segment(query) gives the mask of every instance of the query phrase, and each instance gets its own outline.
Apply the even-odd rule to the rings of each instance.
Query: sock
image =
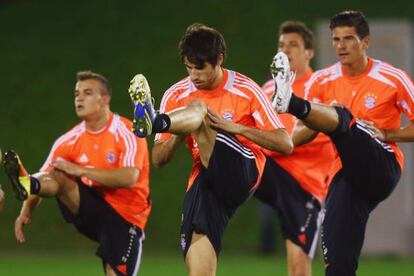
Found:
[[[155,119],[153,125],[153,130],[152,132],[156,133],[160,133],[165,132],[169,130],[171,124],[171,120],[169,116],[167,114],[163,113],[162,114],[158,114]]]
[[[40,183],[38,179],[34,177],[30,176],[30,194],[38,194],[40,190]]]
[[[299,119],[305,119],[311,111],[311,107],[310,102],[299,97],[292,93],[292,96],[289,105],[288,109],[289,113],[293,115]]]

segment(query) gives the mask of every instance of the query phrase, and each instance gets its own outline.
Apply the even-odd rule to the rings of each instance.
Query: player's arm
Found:
[[[174,156],[185,136],[173,135],[167,140],[159,141],[161,140],[159,140],[155,142],[152,148],[152,162],[154,166],[158,168],[161,167],[170,161]]]
[[[115,188],[128,188],[133,186],[139,176],[139,170],[134,167],[124,167],[113,169],[103,169],[91,168],[83,167],[68,161],[64,160],[57,160],[53,162],[53,167],[66,173],[73,176],[80,177],[85,177],[91,180],[99,183],[106,187]]]
[[[239,124],[233,122],[225,119],[219,116],[211,110],[209,110],[208,114],[210,121],[210,125],[212,128],[222,130],[228,133],[239,135],[243,136],[252,141],[258,145],[272,151],[279,152],[285,154],[290,154],[293,150],[293,144],[291,138],[285,130],[286,129],[263,130],[252,128]]]
[[[401,128],[393,129],[381,129],[376,127],[374,123],[369,121],[365,121],[370,129],[374,132],[374,137],[377,138],[382,141],[397,142],[414,142],[414,120],[412,120],[409,125],[406,126]]]
[[[292,135],[292,140],[295,147],[298,146],[305,144],[310,142],[317,136],[318,132],[311,129],[305,126],[302,121],[298,120],[297,121],[293,130]]]
[[[0,184],[0,211],[3,209],[5,197],[4,190],[3,192],[2,188]]]
[[[38,206],[41,201],[41,198],[35,195],[31,195],[23,202],[22,207],[20,213],[15,222],[15,236],[17,241],[23,243],[21,242],[25,242],[25,237],[23,229],[25,225],[30,224],[31,222],[31,218],[33,210]]]

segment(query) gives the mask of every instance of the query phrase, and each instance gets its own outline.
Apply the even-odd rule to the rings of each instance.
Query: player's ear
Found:
[[[102,95],[102,99],[104,103],[104,104],[109,105],[111,99],[110,95],[106,94],[104,94]]]
[[[310,61],[314,56],[314,50],[312,49],[306,49],[305,52],[306,56]]]
[[[363,45],[363,49],[366,50],[369,48],[370,40],[370,36],[369,35],[365,36],[362,40]]]
[[[219,56],[217,58],[217,65],[220,66],[223,64],[224,58],[223,54],[219,54]]]

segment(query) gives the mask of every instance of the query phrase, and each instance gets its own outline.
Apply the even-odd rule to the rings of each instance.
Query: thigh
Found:
[[[376,205],[362,198],[359,194],[344,176],[343,171],[340,171],[333,180],[330,186],[326,204],[326,212],[323,224],[322,241],[322,246],[326,270],[326,275],[355,275],[362,246],[364,241],[366,225],[369,217],[370,212],[374,209]]]
[[[302,188],[296,180],[286,171],[270,158],[268,158],[266,164],[261,184],[255,193],[255,197],[274,208],[278,214],[283,236],[297,245],[312,259],[316,249],[318,236],[323,217],[321,210],[321,206],[318,200]]]
[[[77,183],[77,187],[79,194],[79,205],[78,212],[74,213],[66,204],[66,202],[62,202],[59,198],[56,198],[58,205],[63,216],[66,222],[73,224],[78,231],[90,239],[94,241],[99,241],[100,237],[99,230],[101,226],[101,218],[102,210],[108,209],[108,205],[98,193],[95,189],[85,185],[79,179]]]
[[[181,231],[181,248],[185,257],[192,242],[193,233],[202,234],[207,236],[215,251],[217,256],[220,255],[222,238],[226,227],[236,208],[229,207],[222,202],[222,201],[209,187],[205,170],[202,170],[196,178],[193,184],[185,195],[183,207]]]
[[[366,199],[370,201],[377,202],[381,201],[388,197],[394,189],[401,175],[401,170],[396,159],[393,149],[387,144],[375,138],[373,133],[363,121],[354,119],[351,114],[347,109],[336,107],[339,117],[339,125],[337,130],[330,135],[335,145],[342,163],[344,171],[348,180],[361,195]]]
[[[143,248],[143,242],[145,238],[144,232],[138,227],[124,220],[116,211],[112,210],[113,211],[107,211],[102,216],[102,226],[100,232],[100,243],[96,253],[100,257],[102,258],[103,262],[110,265],[117,275],[137,275],[140,265]]]
[[[250,198],[253,193],[253,188],[256,185],[258,177],[258,173],[255,156],[251,150],[243,145],[233,136],[222,132],[217,132],[216,141],[206,174],[209,187],[224,204],[230,207],[237,207]]]

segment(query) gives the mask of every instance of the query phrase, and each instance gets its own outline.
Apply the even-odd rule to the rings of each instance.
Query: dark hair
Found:
[[[107,95],[112,96],[112,93],[110,84],[108,80],[103,76],[99,74],[93,72],[89,70],[85,71],[81,71],[77,72],[76,76],[76,80],[78,81],[82,81],[92,79],[96,80],[101,83],[104,88],[102,92]]]
[[[279,30],[279,36],[283,34],[292,33],[296,33],[300,35],[304,41],[305,50],[306,49],[314,49],[314,37],[313,33],[303,22],[297,21],[285,21],[280,25]]]
[[[224,39],[222,35],[216,30],[203,24],[196,23],[189,26],[186,30],[184,34],[179,43],[179,50],[182,61],[186,57],[188,60],[190,62],[201,68],[204,67],[205,62],[207,62],[214,66],[217,65],[217,59],[222,54],[224,59],[226,55],[226,44]]]
[[[357,34],[360,39],[364,38],[370,34],[369,26],[367,20],[365,16],[362,12],[358,11],[343,11],[333,16],[330,21],[330,29],[332,30],[337,27],[341,27],[345,26],[350,27],[355,27]]]

